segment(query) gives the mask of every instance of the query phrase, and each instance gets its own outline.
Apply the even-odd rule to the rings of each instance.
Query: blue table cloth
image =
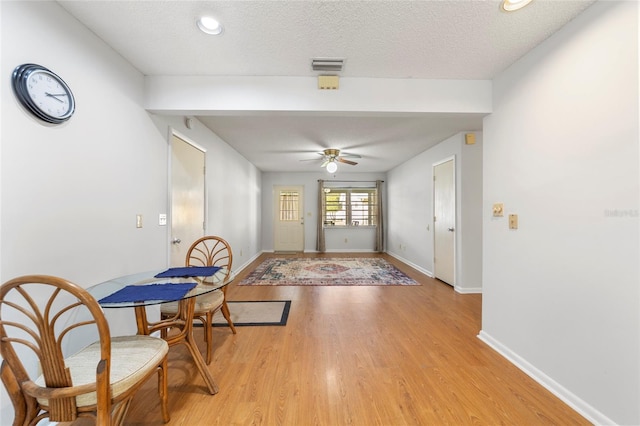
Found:
[[[155,275],[155,278],[185,277],[204,277],[213,275],[221,269],[221,267],[215,266],[206,266],[202,267],[193,266],[189,267],[179,267],[171,268],[159,274]]]
[[[123,288],[110,295],[103,298],[98,301],[100,304],[105,303],[141,302],[151,300],[174,301],[182,299],[186,293],[193,289],[198,284],[194,282],[192,283],[162,283],[146,285],[130,285]]]

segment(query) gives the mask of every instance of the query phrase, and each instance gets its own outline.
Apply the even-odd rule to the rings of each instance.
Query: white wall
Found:
[[[165,228],[151,226],[135,229],[136,213],[149,218],[165,210],[167,189],[166,160],[167,153],[166,136],[158,132],[141,105],[144,77],[53,2],[2,2],[2,153],[2,279],[33,272],[53,273],[87,285],[138,268],[153,268],[165,263],[164,243]],[[45,126],[21,108],[12,93],[10,76],[16,65],[33,61],[50,68],[66,80],[75,94],[77,111],[70,121],[60,126]]]
[[[639,203],[638,2],[602,2],[594,5],[494,80],[494,112],[484,121],[484,208],[483,317],[481,337],[598,424],[640,424],[640,347]],[[489,214],[492,202],[504,202],[506,212],[519,214],[519,230],[509,230],[506,219],[492,219]]]
[[[166,228],[148,225],[138,230],[135,225],[136,213],[150,219],[166,209],[167,189],[166,158],[166,137],[158,132],[141,105],[143,97],[143,79],[141,75],[53,2],[2,2],[2,66],[0,70],[2,109],[2,206],[1,241],[2,251],[0,278],[2,282],[19,275],[38,273],[60,276],[86,287],[118,275],[164,267],[166,263]],[[48,67],[65,79],[75,94],[78,110],[68,123],[54,127],[41,124],[21,108],[12,93],[10,76],[15,66],[32,61]],[[135,331],[133,314],[129,310],[113,329],[113,334]],[[0,424],[11,424],[13,410],[2,386]]]
[[[483,162],[483,133],[475,132],[476,143],[472,145],[467,145],[461,140],[461,153],[458,168],[460,173],[461,207],[459,212],[461,229],[459,228],[460,247],[459,256],[460,261],[459,270],[460,281],[456,286],[456,290],[463,293],[476,293],[482,291],[482,230],[482,216],[483,194],[482,190]]]
[[[0,6],[1,22],[1,49],[0,88],[2,125],[1,130],[1,203],[0,282],[23,274],[40,273],[61,276],[86,287],[119,275],[166,267],[168,251],[168,227],[157,225],[158,214],[168,212],[168,125],[181,129],[181,117],[153,117],[144,110],[144,77],[54,2],[2,2]],[[193,132],[181,131],[209,150],[209,231],[224,234],[250,258],[260,247],[260,174],[255,168],[210,132],[196,126]],[[70,121],[60,126],[43,125],[20,107],[12,93],[10,76],[16,66],[30,62],[38,63],[51,69],[65,79],[75,94],[77,111]],[[129,333],[136,328],[131,310],[107,311],[113,335]],[[14,413],[4,387],[0,386],[0,424],[11,424]],[[136,229],[136,213],[144,216],[144,228]],[[36,362],[28,361],[28,369],[37,370]]]
[[[185,116],[173,116],[151,115],[160,133],[168,135],[172,132],[206,150],[206,182],[207,202],[206,235],[218,235],[226,239],[232,247],[234,270],[238,271],[251,261],[261,250],[260,236],[262,231],[261,226],[262,205],[261,172],[230,146],[195,118],[191,119],[191,130],[185,126]]]
[[[318,179],[328,180],[367,181],[385,180],[385,173],[343,173],[339,171],[332,175],[324,171],[304,173],[283,173],[263,172],[262,177],[263,190],[262,195],[262,251],[274,251],[274,231],[273,222],[274,218],[273,187],[281,185],[298,185],[304,187],[304,210],[305,214],[304,233],[305,242],[304,247],[305,252],[316,252],[317,224],[317,197]],[[326,246],[326,252],[344,252],[373,251],[375,240],[375,229],[363,227],[362,228],[330,229],[325,230]],[[386,205],[384,194],[386,190],[386,182],[383,186],[383,209]],[[348,186],[357,184],[345,182],[344,185]],[[346,237],[347,243],[343,242]]]
[[[455,157],[456,183],[456,280],[455,287],[458,292],[469,293],[482,291],[482,254],[481,250],[482,232],[482,154],[483,138],[481,133],[476,132],[476,144],[467,146],[464,142],[464,133],[457,134],[388,172],[388,189],[387,200],[389,207],[387,214],[387,252],[427,274],[433,276],[434,243],[433,238],[433,164],[451,157]]]

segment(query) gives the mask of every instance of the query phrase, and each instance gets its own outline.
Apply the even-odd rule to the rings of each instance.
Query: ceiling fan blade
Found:
[[[358,158],[362,158],[361,156],[357,154],[345,153],[341,152],[340,155],[340,157]]]
[[[321,165],[321,167],[324,167],[331,161],[328,159],[324,161]]]
[[[301,161],[327,161],[328,159],[324,152],[314,152],[320,156],[321,157],[315,158],[311,158],[298,160]],[[313,154],[313,152],[310,152],[310,154]]]
[[[342,163],[348,164],[351,165],[357,165],[358,163],[353,161],[347,160],[341,157],[337,157],[336,160]]]

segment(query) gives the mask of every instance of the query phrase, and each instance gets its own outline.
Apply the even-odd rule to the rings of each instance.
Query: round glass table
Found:
[[[215,271],[206,268],[189,267],[185,268],[174,268],[138,273],[111,279],[86,289],[103,308],[134,308],[138,333],[146,335],[160,331],[169,345],[186,344],[192,358],[210,393],[215,395],[219,388],[213,379],[199,350],[193,335],[193,320],[196,297],[221,289],[233,281],[234,273],[224,268],[219,268]],[[148,321],[145,306],[179,301],[179,309],[175,316],[155,322]],[[184,276],[156,276],[179,270]],[[170,334],[164,333],[170,329],[178,329],[179,333]]]

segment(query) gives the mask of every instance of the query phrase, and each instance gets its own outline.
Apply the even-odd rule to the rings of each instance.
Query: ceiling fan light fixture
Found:
[[[501,3],[501,10],[508,12],[511,12],[516,11],[523,8],[532,2],[532,0],[503,0]]]
[[[336,172],[337,170],[337,166],[336,162],[332,160],[332,161],[329,162],[326,167],[327,172],[332,173]]]
[[[221,35],[224,29],[222,25],[215,19],[211,17],[207,16],[201,16],[197,21],[197,25],[200,30],[207,34],[214,35]]]

